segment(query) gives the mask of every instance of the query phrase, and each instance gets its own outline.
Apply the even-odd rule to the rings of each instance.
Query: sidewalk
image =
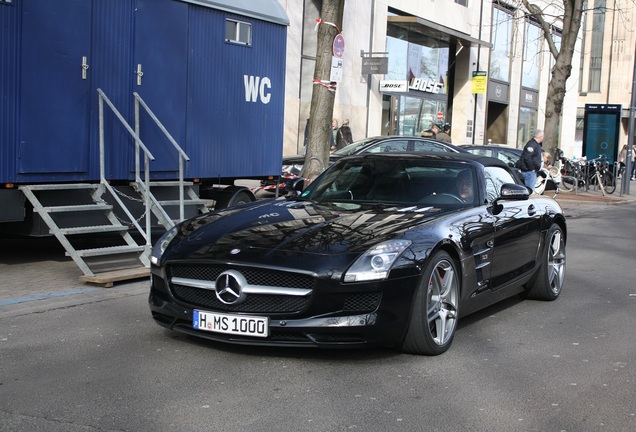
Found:
[[[607,194],[604,196],[600,190],[595,190],[592,188],[588,191],[580,190],[571,192],[562,190],[555,196],[555,200],[560,204],[567,216],[571,216],[574,211],[587,210],[609,205],[622,205],[636,202],[636,183],[630,184],[630,195],[624,194],[620,196],[620,185],[613,194]],[[550,196],[551,191],[545,194]]]

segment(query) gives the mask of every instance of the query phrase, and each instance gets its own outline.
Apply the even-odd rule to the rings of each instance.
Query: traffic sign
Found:
[[[341,34],[337,34],[334,39],[333,44],[333,55],[336,57],[340,58],[343,56],[345,47],[345,42],[344,38]]]

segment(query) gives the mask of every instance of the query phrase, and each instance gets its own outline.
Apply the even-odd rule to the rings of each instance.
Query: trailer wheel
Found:
[[[229,207],[237,205],[244,204],[254,201],[254,199],[245,191],[241,191],[233,195],[228,204],[228,208]]]
[[[220,190],[215,190],[215,193],[211,195],[211,198],[215,200],[215,209],[220,209],[230,207],[255,201],[257,199],[250,190],[244,187],[231,186]]]

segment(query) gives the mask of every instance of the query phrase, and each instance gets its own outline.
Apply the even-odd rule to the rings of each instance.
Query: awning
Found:
[[[287,26],[289,25],[289,20],[285,11],[278,0],[185,0],[179,0],[184,2],[189,3],[233,13],[240,15]]]
[[[388,31],[389,35],[394,36],[393,31],[405,31],[410,32],[450,43],[457,44],[464,46],[476,45],[480,45],[487,48],[492,48],[492,44],[488,42],[473,37],[467,34],[415,16],[387,16],[388,26]]]

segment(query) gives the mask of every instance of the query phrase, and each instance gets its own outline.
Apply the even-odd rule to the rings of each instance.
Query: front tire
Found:
[[[546,242],[541,259],[540,268],[534,280],[528,285],[528,289],[525,294],[526,298],[538,300],[551,301],[556,300],[560,294],[564,283],[566,258],[565,239],[564,233],[561,227],[556,223],[551,226],[546,235]]]
[[[460,274],[457,269],[457,265],[447,252],[439,251],[431,257],[425,270],[416,294],[408,329],[405,337],[400,347],[403,352],[431,356],[441,354],[448,350],[452,342],[457,324],[460,292]]]

